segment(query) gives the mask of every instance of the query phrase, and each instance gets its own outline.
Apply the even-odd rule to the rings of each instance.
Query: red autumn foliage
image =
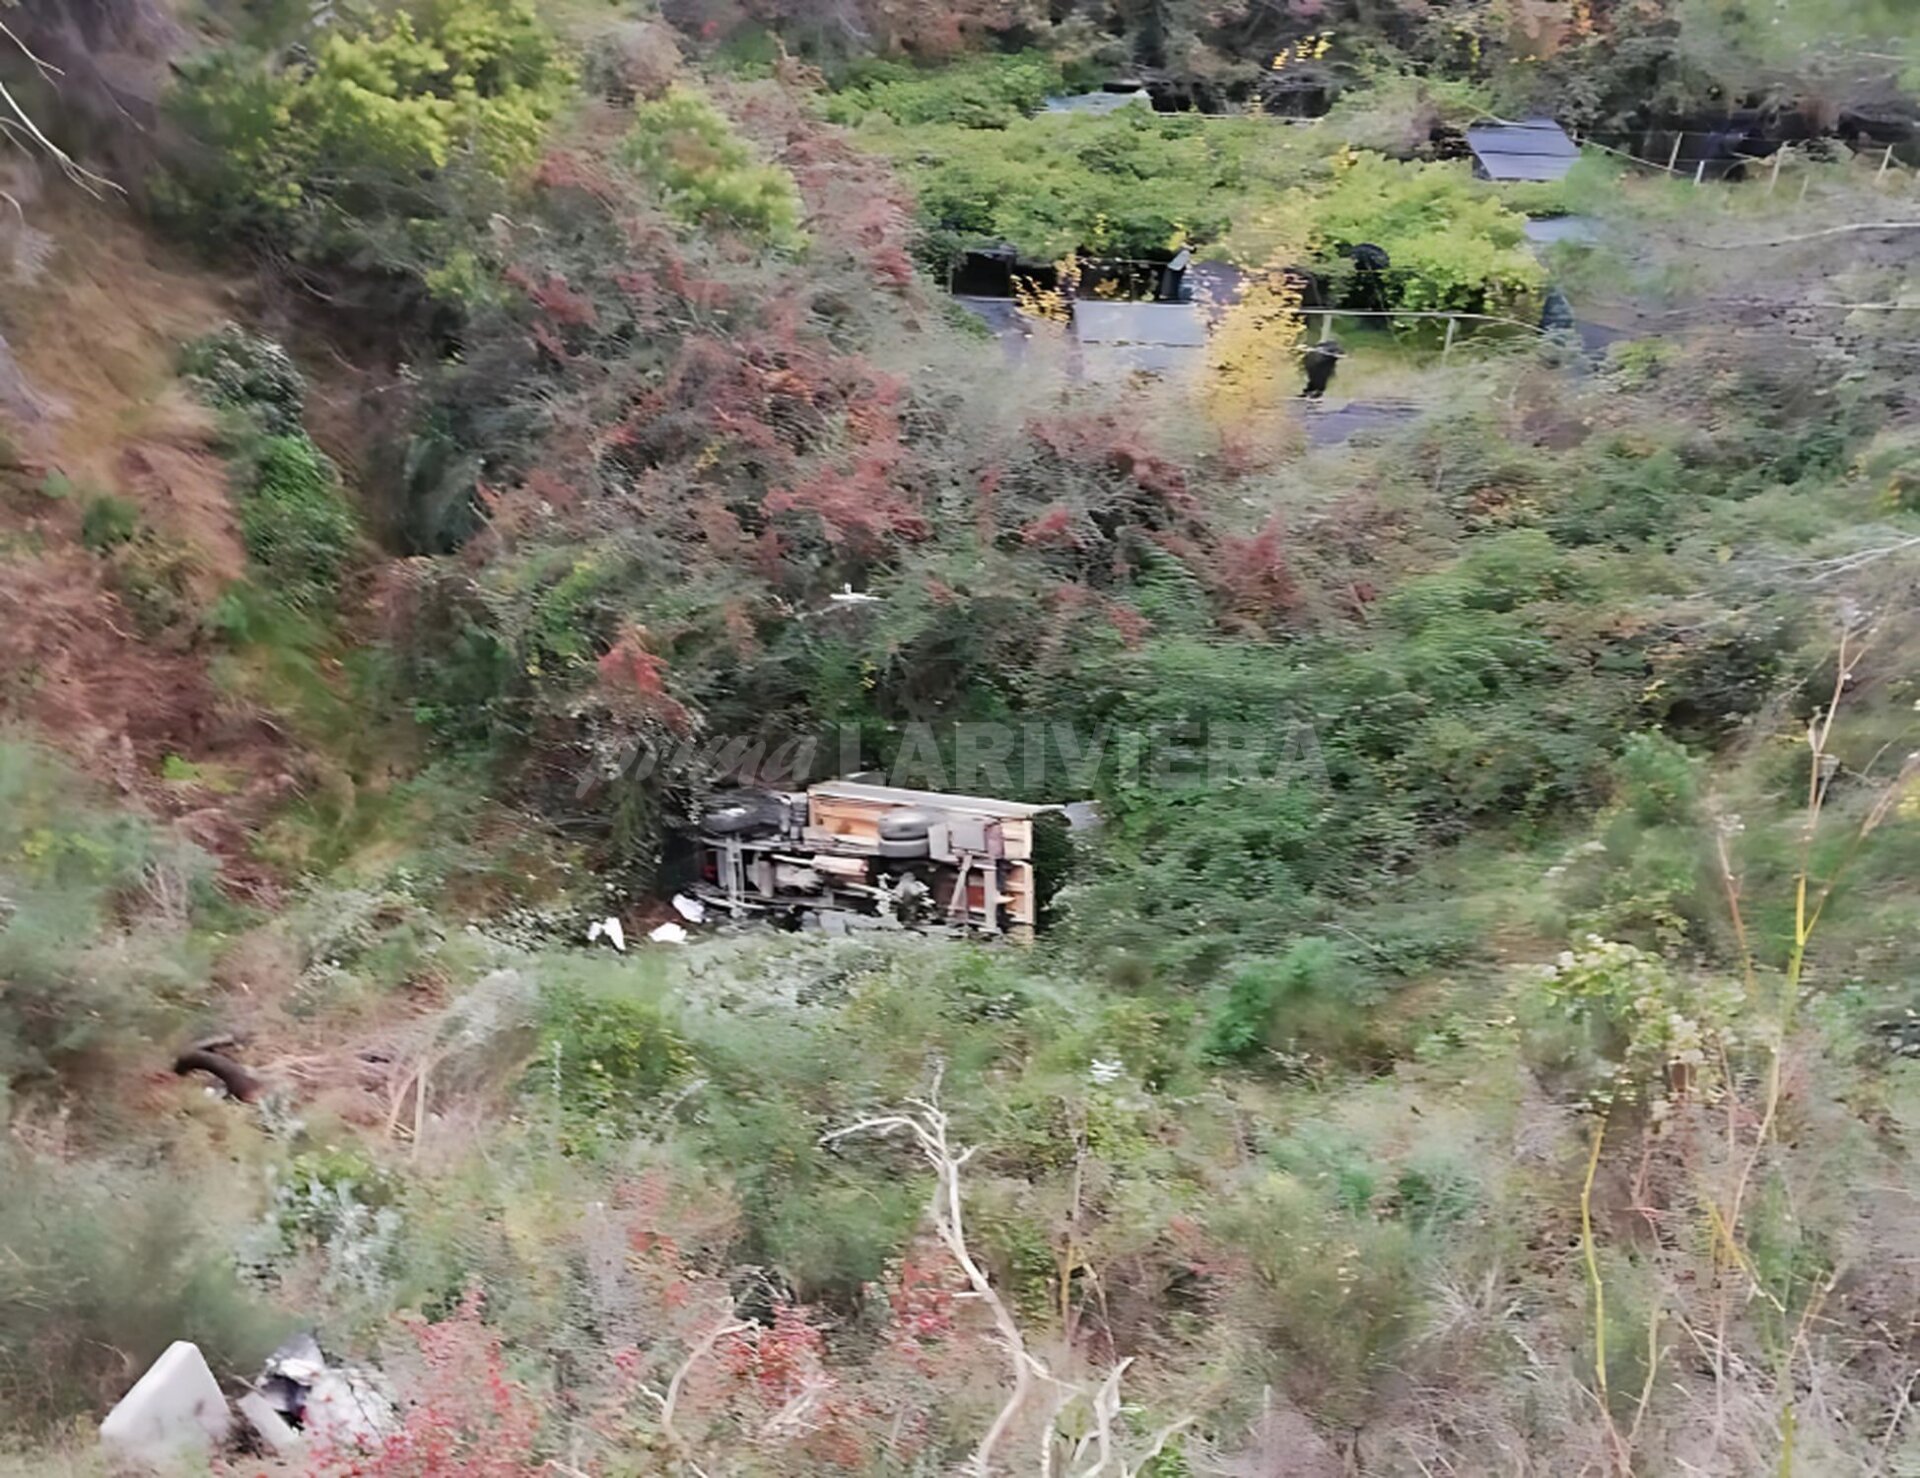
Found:
[[[724,281],[694,274],[676,252],[668,250],[659,253],[662,278],[671,293],[690,307],[703,313],[718,313],[732,306],[735,296],[734,290]]]
[[[1113,412],[1083,415],[1030,423],[1027,429],[1033,440],[1064,461],[1088,467],[1099,467],[1125,478],[1175,511],[1189,514],[1197,511],[1183,472],[1176,464],[1148,447],[1135,429],[1122,424]]]
[[[976,533],[981,545],[990,545],[995,539],[998,492],[1005,470],[998,465],[989,467],[981,472],[978,479],[978,501],[976,513]]]
[[[897,473],[907,458],[897,410],[906,390],[899,380],[875,373],[854,357],[808,355],[777,371],[763,374],[763,383],[791,406],[800,405],[832,421],[855,452],[851,460],[812,465],[800,478],[770,492],[764,506],[769,514],[804,512],[818,517],[827,542],[874,554],[896,540],[917,541],[928,537],[930,525],[899,484]]]
[[[572,356],[553,329],[545,321],[537,321],[531,326],[530,335],[536,345],[556,363],[564,365],[571,360]]]
[[[1134,608],[1118,601],[1108,600],[1102,605],[1107,619],[1127,647],[1137,649],[1152,631],[1151,623]]]
[[[778,581],[784,576],[784,542],[777,530],[769,527],[761,532],[755,541],[753,561],[755,569],[770,584]]]
[[[888,1331],[889,1345],[922,1375],[931,1375],[935,1369],[933,1357],[939,1347],[956,1337],[955,1300],[965,1286],[949,1258],[938,1252],[930,1254],[910,1254],[903,1259],[894,1282],[887,1294],[891,1315]]]
[[[818,244],[838,248],[855,258],[868,278],[896,294],[906,295],[916,279],[910,249],[914,226],[911,201],[889,167],[876,156],[853,145],[842,131],[826,127],[800,103],[798,89],[754,95],[741,109],[742,123],[776,153],[793,175],[806,207],[808,229]]]
[[[580,191],[606,204],[618,199],[619,188],[612,178],[575,152],[555,149],[543,159],[533,178],[533,182],[538,188],[555,191]]]
[[[752,618],[744,603],[732,600],[723,607],[723,625],[735,653],[743,659],[749,659],[758,653],[761,645]]]
[[[614,703],[634,706],[650,716],[658,718],[678,733],[689,733],[692,726],[689,711],[668,693],[665,681],[667,661],[648,649],[645,629],[629,625],[597,664],[601,688]]]
[[[700,532],[708,546],[721,558],[732,561],[751,551],[753,544],[737,516],[718,497],[706,497],[695,505],[694,517]]]
[[[779,1407],[831,1381],[824,1371],[825,1340],[804,1309],[787,1302],[775,1307],[773,1327],[759,1326],[730,1341],[724,1351],[724,1362],[736,1382],[752,1388],[761,1400]]]
[[[1232,609],[1244,615],[1266,618],[1290,613],[1298,607],[1298,591],[1283,544],[1280,519],[1276,514],[1255,534],[1249,537],[1229,536],[1219,541],[1217,560],[1218,583]]]
[[[893,484],[891,459],[870,455],[847,469],[826,466],[795,484],[774,490],[764,502],[768,513],[805,512],[817,516],[829,544],[847,546],[861,552],[878,552],[894,540],[918,541],[927,538],[931,526]]]
[[[592,300],[573,289],[562,274],[550,271],[542,281],[526,268],[516,265],[505,272],[505,280],[525,293],[531,302],[555,324],[568,327],[591,327],[597,325],[598,315]]]
[[[400,1430],[366,1447],[339,1442],[318,1444],[310,1470],[327,1478],[537,1478],[548,1471],[546,1462],[535,1458],[541,1410],[531,1394],[507,1374],[501,1339],[483,1323],[481,1293],[473,1288],[450,1317],[433,1324],[415,1318],[407,1325],[418,1350],[419,1368],[403,1403]]]
[[[1109,447],[1106,454],[1108,465],[1169,505],[1185,511],[1192,511],[1194,505],[1186,483],[1185,475],[1177,465],[1135,442],[1122,440]]]
[[[543,468],[534,468],[523,480],[523,488],[529,496],[557,511],[572,511],[580,505],[581,500],[575,488],[552,472]]]
[[[1051,546],[1080,547],[1081,541],[1075,529],[1075,517],[1071,509],[1056,505],[1027,524],[1021,532],[1021,541],[1028,546]]]

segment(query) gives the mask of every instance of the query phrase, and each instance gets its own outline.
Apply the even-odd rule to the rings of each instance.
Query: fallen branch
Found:
[[[936,1175],[936,1186],[930,1209],[936,1234],[960,1269],[972,1292],[988,1307],[1013,1373],[1013,1390],[977,1446],[968,1467],[979,1478],[988,1478],[994,1453],[1029,1397],[1035,1367],[1045,1376],[1046,1368],[1030,1355],[1018,1324],[971,1252],[965,1236],[960,1171],[975,1152],[973,1147],[955,1151],[948,1138],[948,1116],[937,1106],[938,1076],[927,1099],[909,1101],[913,1112],[869,1118],[822,1137],[823,1145],[862,1135],[890,1136],[903,1131],[910,1135]]]
[[[961,1171],[975,1153],[975,1147],[956,1149],[949,1138],[949,1117],[938,1105],[939,1074],[926,1098],[909,1101],[909,1112],[875,1116],[824,1135],[820,1143],[827,1146],[855,1136],[908,1134],[937,1177],[930,1208],[935,1233],[963,1274],[971,1291],[989,1310],[1012,1371],[1013,1388],[973,1452],[965,1470],[975,1478],[991,1478],[994,1457],[1032,1395],[1036,1382],[1052,1387],[1055,1398],[1039,1434],[1039,1474],[1052,1478],[1059,1416],[1077,1401],[1086,1401],[1094,1428],[1073,1447],[1064,1478],[1135,1478],[1193,1418],[1183,1418],[1160,1430],[1136,1461],[1121,1456],[1114,1428],[1122,1409],[1120,1386],[1131,1360],[1121,1359],[1094,1388],[1057,1375],[1031,1351],[1016,1320],[969,1248],[965,1231]]]
[[[1848,234],[1882,231],[1899,231],[1920,229],[1920,220],[1907,221],[1854,223],[1771,239],[1739,242],[1718,246],[1713,243],[1694,241],[1694,245],[1711,246],[1723,250],[1741,250],[1798,244]]]
[[[643,1392],[660,1405],[661,1432],[682,1462],[696,1474],[704,1472],[690,1457],[691,1449],[674,1424],[675,1413],[687,1379],[697,1364],[708,1355],[721,1340],[746,1331],[754,1326],[749,1322],[724,1319],[694,1342],[687,1355],[670,1379],[664,1395],[642,1386]],[[731,1313],[731,1305],[725,1305],[726,1311]]]

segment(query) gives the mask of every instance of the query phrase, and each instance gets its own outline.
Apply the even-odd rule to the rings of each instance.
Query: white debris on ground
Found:
[[[604,937],[618,952],[624,953],[626,949],[624,927],[619,918],[610,916],[606,919],[594,922],[588,930],[587,941],[591,945]]]
[[[206,1472],[209,1460],[236,1443],[283,1458],[297,1455],[311,1436],[340,1451],[376,1443],[397,1429],[395,1407],[376,1372],[360,1366],[329,1364],[312,1334],[295,1335],[270,1356],[260,1376],[232,1407],[197,1346],[184,1340],[173,1343],[103,1420],[99,1437],[118,1465],[154,1472]]]
[[[662,943],[683,944],[691,937],[682,925],[670,921],[661,924],[652,930],[647,937],[652,941]]]
[[[327,1438],[333,1446],[373,1443],[395,1429],[393,1406],[377,1387],[369,1373],[350,1367],[322,1371],[310,1389],[302,1413],[304,1431]]]
[[[277,1456],[290,1457],[300,1452],[304,1446],[304,1439],[301,1433],[286,1421],[284,1417],[263,1394],[257,1391],[250,1391],[239,1398],[235,1405],[240,1415],[255,1435],[263,1448]]]
[[[100,1424],[101,1442],[122,1459],[161,1468],[193,1461],[203,1465],[205,1456],[228,1441],[232,1420],[226,1398],[196,1344],[177,1340],[162,1354]]]
[[[697,924],[704,922],[706,917],[706,906],[700,901],[682,894],[675,894],[671,901],[672,906],[686,923]]]
[[[362,1367],[328,1362],[311,1332],[290,1339],[270,1356],[250,1396],[257,1397],[269,1413],[278,1417],[291,1433],[324,1437],[330,1445],[341,1447],[371,1443],[395,1430],[394,1404],[382,1390],[377,1374]]]

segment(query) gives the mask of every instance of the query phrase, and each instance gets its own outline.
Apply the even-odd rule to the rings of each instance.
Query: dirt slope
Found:
[[[196,618],[245,567],[214,421],[174,376],[178,344],[217,325],[238,307],[231,287],[155,243],[113,205],[50,189],[28,204],[30,226],[45,239],[32,270],[17,271],[3,326],[22,383],[4,429],[7,451],[0,481],[0,721],[23,723],[85,770],[145,799],[221,858],[232,881],[252,892],[270,885],[248,856],[247,831],[288,784],[286,743],[267,717],[223,696],[210,676],[208,648]],[[157,631],[130,609],[111,560],[81,542],[87,506],[109,496],[131,504],[177,567],[183,616]],[[230,789],[167,780],[161,774],[170,757],[235,778]]]

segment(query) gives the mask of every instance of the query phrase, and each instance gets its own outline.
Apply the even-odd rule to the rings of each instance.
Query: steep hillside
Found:
[[[45,242],[45,260],[32,267],[8,317],[8,340],[37,408],[12,437],[3,514],[8,556],[0,584],[8,717],[24,720],[80,767],[171,817],[254,886],[261,882],[245,836],[282,792],[292,755],[270,718],[218,688],[197,625],[245,564],[213,415],[177,377],[179,345],[216,327],[233,308],[231,289],[139,230],[123,209],[43,185],[31,219]],[[232,773],[234,793],[221,795],[166,780],[169,765]]]
[[[1,11],[61,74],[11,54],[0,78],[48,132],[9,172],[0,579],[0,1470],[105,1473],[97,1423],[173,1339],[193,1340],[230,1397],[295,1330],[381,1392],[358,1433],[307,1406],[300,1452],[223,1451],[217,1470],[418,1478],[654,1475],[1870,1474],[1920,1466],[1915,883],[1920,877],[1920,403],[1913,391],[1920,178],[1896,145],[1853,148],[1839,117],[1899,124],[1906,43],[1883,8],[1776,39],[1719,4],[1204,7],[392,3],[47,7]],[[1062,884],[1033,947],[907,929],[892,875],[869,915],[794,907],[789,930],[686,908],[695,822],[779,756],[910,786],[1095,807],[1098,827],[1049,842]],[[1589,125],[1673,129],[1751,85],[1800,135],[1712,175],[1590,143],[1559,181],[1476,179],[1459,126],[1522,101]],[[1118,76],[1234,117],[1043,101]],[[1144,375],[1100,323],[1182,322]],[[842,854],[802,834],[777,861],[796,890]]]

